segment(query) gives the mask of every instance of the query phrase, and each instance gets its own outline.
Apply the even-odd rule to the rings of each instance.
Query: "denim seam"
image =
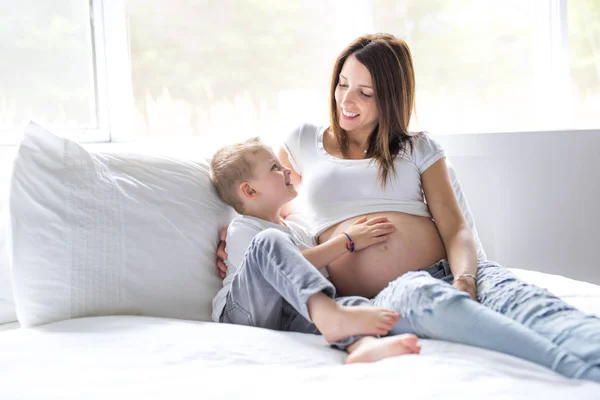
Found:
[[[255,324],[253,320],[252,322],[251,314],[246,310],[242,307],[240,306],[238,302],[232,299],[230,303],[226,303],[226,305],[223,311],[223,315],[227,315],[230,311],[235,310],[233,309],[240,311],[247,320],[249,325],[251,326],[255,326]],[[231,298],[233,297],[232,295]]]

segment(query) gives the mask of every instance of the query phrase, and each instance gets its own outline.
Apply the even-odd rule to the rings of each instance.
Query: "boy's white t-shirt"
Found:
[[[226,245],[225,250],[228,255],[228,259],[224,261],[227,268],[227,273],[226,277],[223,281],[223,288],[221,288],[213,300],[213,311],[212,315],[213,321],[218,322],[226,303],[226,298],[231,286],[232,281],[237,271],[242,264],[245,253],[254,237],[260,232],[270,228],[275,228],[289,235],[292,239],[294,243],[301,251],[316,246],[316,240],[309,230],[296,223],[289,221],[283,221],[287,226],[280,225],[251,216],[240,215],[233,219],[228,228],[226,240]],[[319,271],[327,277],[326,268]]]

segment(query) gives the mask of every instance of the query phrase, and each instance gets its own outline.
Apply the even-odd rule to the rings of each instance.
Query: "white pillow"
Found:
[[[127,314],[211,321],[211,300],[222,285],[215,266],[215,256],[219,227],[231,221],[234,212],[218,198],[209,179],[209,163],[205,160],[180,160],[153,155],[92,153],[72,141],[57,137],[33,123],[27,127],[15,161],[9,202],[12,276],[17,315],[21,326],[27,327],[76,317]]]
[[[15,152],[7,149],[0,148],[0,153],[2,153],[3,160],[0,164],[0,324],[2,324],[16,321],[16,316],[13,293],[10,280],[10,274],[8,252],[7,234],[8,226],[8,217],[7,213],[8,209],[8,198],[9,184],[12,167],[12,163]]]
[[[6,240],[6,219],[5,212],[0,204],[0,324],[1,324],[17,321],[13,293],[11,285],[8,252]]]

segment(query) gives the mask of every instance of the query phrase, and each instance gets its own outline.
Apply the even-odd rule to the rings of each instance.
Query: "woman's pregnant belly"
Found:
[[[329,228],[318,236],[318,242],[323,243],[347,230],[355,221],[365,216],[370,219],[375,217],[384,216],[395,226],[396,230],[386,241],[352,253],[348,253],[329,265],[328,270],[331,278],[337,289],[338,296],[355,296],[372,297],[379,293],[387,284],[406,272],[423,269],[446,257],[445,249],[435,223],[429,218],[396,212],[384,212],[353,217]]]

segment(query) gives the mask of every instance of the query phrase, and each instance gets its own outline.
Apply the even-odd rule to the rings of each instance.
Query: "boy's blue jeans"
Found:
[[[600,382],[600,319],[585,315],[543,289],[520,281],[509,271],[492,262],[480,262],[478,272],[479,303],[472,300],[468,295],[447,283],[453,279],[447,261],[441,260],[426,270],[406,273],[392,282],[373,299],[358,297],[335,297],[335,287],[308,262],[286,234],[274,229],[268,229],[257,235],[249,246],[243,263],[235,276],[220,322],[260,327],[277,330],[319,334],[310,319],[306,302],[314,293],[323,292],[342,305],[371,305],[392,309],[402,316],[390,334],[413,333],[422,338],[438,339],[475,346],[508,354],[537,363],[568,377]],[[350,337],[332,345],[343,350],[361,337]]]

